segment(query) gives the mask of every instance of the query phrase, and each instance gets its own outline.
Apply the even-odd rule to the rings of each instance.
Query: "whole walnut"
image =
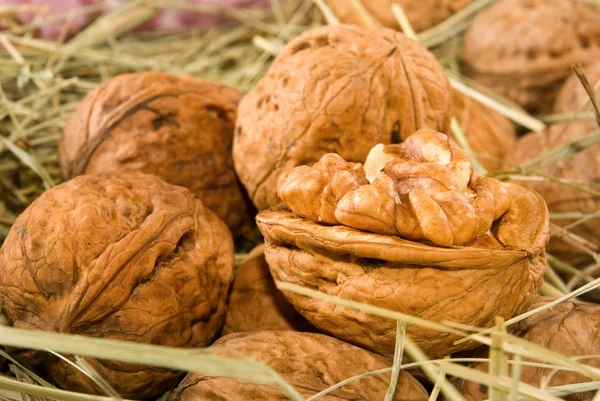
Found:
[[[414,41],[388,28],[372,31],[349,25],[339,25],[316,28],[302,34],[291,41],[271,66],[265,77],[242,99],[239,109],[233,148],[235,167],[255,206],[260,210],[277,204],[276,184],[280,174],[296,166],[315,162],[324,154],[334,152],[351,161],[362,162],[372,147],[379,143],[398,143],[420,128],[431,128],[444,132],[448,130],[452,110],[449,83],[441,67],[433,55]]]
[[[243,197],[233,166],[231,151],[236,112],[241,95],[238,91],[220,84],[197,80],[191,77],[178,77],[169,73],[143,72],[117,76],[107,81],[86,96],[68,122],[60,140],[59,159],[62,172],[65,179],[84,174],[138,171],[156,175],[171,184],[187,187],[225,222],[237,234],[249,221],[246,202]]]
[[[275,280],[304,286],[347,299],[413,315],[432,321],[449,321],[480,327],[492,326],[497,315],[509,319],[525,310],[541,285],[545,264],[544,248],[548,239],[548,213],[543,199],[533,191],[478,175],[471,167],[467,157],[446,135],[430,130],[419,130],[400,145],[379,145],[373,148],[364,165],[346,162],[338,155],[328,154],[312,167],[300,166],[281,177],[278,190],[281,198],[290,211],[275,209],[259,212],[257,223],[266,240],[265,256]],[[285,291],[285,295],[298,311],[320,330],[380,353],[393,353],[395,341],[395,321]],[[434,357],[476,347],[476,342],[453,344],[460,336],[439,332],[413,324],[408,326],[407,333],[429,356]]]
[[[249,253],[240,266],[236,268],[232,288],[230,293],[227,313],[222,333],[224,335],[238,332],[276,330],[314,331],[315,330],[293,307],[276,287],[264,256],[264,243],[255,248]]]
[[[0,305],[10,324],[15,327],[180,347],[209,346],[222,327],[226,311],[226,299],[233,275],[233,247],[231,235],[224,223],[185,188],[167,184],[155,176],[139,173],[124,173],[116,175],[86,175],[75,178],[45,192],[17,218],[0,251]],[[113,361],[86,359],[124,398],[149,398],[158,396],[176,381],[180,374],[168,370]],[[41,365],[56,384],[65,389],[89,393],[100,392],[86,376],[52,355],[37,351],[17,351],[17,357],[27,364]]]
[[[438,24],[446,19],[472,2],[474,0],[359,0],[366,11],[382,25],[391,28],[399,28],[398,22],[391,10],[392,4],[397,4],[401,6],[413,28],[416,32],[425,30]],[[328,5],[341,22],[359,25],[364,25],[365,23],[362,19],[350,0],[328,0]]]
[[[600,305],[575,302],[565,302],[550,308],[539,312],[516,324],[511,330],[515,334],[535,344],[569,357],[582,357],[588,355],[596,355],[591,358],[581,358],[577,361],[595,368],[600,368],[600,337],[597,332],[600,327]],[[532,386],[541,387],[542,381],[552,373],[552,369],[523,365],[521,369],[521,381]],[[482,401],[488,398],[487,393],[487,387],[476,383],[460,380],[457,387],[467,401]],[[562,370],[553,375],[547,385],[553,387],[586,382],[590,382],[589,378],[575,372]],[[572,401],[583,401],[592,400],[594,396],[594,391],[567,395],[565,400]],[[534,309],[542,306],[554,300],[548,297],[538,297],[530,308]],[[475,363],[471,367],[487,372],[488,368],[488,363]]]
[[[584,87],[579,79],[576,75],[571,75],[567,80],[558,93],[554,106],[554,112],[558,114],[565,113],[571,113],[578,112],[584,101],[588,104],[582,109],[591,111],[593,110],[591,102],[589,102],[589,97]],[[593,87],[600,79],[600,61],[596,61],[583,67],[589,82]],[[600,98],[600,88],[595,91],[597,98]]]
[[[530,160],[541,157],[540,163],[547,166],[539,170],[529,171],[534,175],[548,176],[569,181],[573,181],[578,184],[574,186],[556,182],[526,180],[528,181],[514,180],[519,184],[530,188],[540,193],[545,200],[550,211],[556,213],[566,213],[579,212],[585,214],[596,213],[600,208],[600,196],[596,196],[600,188],[600,145],[593,145],[561,161],[555,161],[543,157],[547,152],[560,146],[564,146],[589,134],[597,132],[598,126],[592,121],[553,125],[546,132],[530,133],[519,139],[507,158],[505,169],[510,169]],[[586,220],[568,230],[600,247],[600,231],[598,227],[600,216]],[[564,259],[575,263],[584,252],[557,237],[552,237],[548,246],[548,252],[559,254]],[[552,221],[561,226],[566,226],[577,221],[572,219],[553,219]]]
[[[467,74],[475,80],[514,101],[532,113],[547,113],[551,111],[558,91],[571,72],[571,64],[581,63],[585,64],[600,58],[600,26],[597,22],[600,17],[600,7],[577,1],[565,0],[501,0],[488,8],[477,16],[465,35],[463,55]]]
[[[455,90],[452,92],[454,108],[454,112],[457,119],[473,152],[479,155],[478,160],[487,170],[492,171],[500,169],[502,162],[509,150],[513,147],[516,140],[516,136],[515,129],[511,121],[493,110],[470,98]]]
[[[391,361],[387,358],[370,352],[325,335],[290,331],[264,331],[251,333],[237,333],[226,336],[214,343],[213,347],[220,347],[213,354],[239,358],[240,353],[265,364],[280,374],[283,379],[297,390],[303,398],[308,398],[346,379],[372,371],[391,367]],[[288,399],[275,385],[262,385],[246,383],[226,378],[212,377],[197,373],[190,373],[173,393],[169,401],[224,400],[232,401],[259,400],[286,400]],[[351,382],[319,399],[326,401],[354,400],[377,401],[384,399],[390,380],[390,373],[371,376]],[[405,371],[401,371],[393,400],[426,401],[429,396],[418,381]]]

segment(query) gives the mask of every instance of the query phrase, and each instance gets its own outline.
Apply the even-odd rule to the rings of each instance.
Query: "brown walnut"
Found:
[[[514,334],[542,347],[569,357],[582,357],[588,355],[597,355],[593,358],[579,358],[579,362],[600,369],[600,337],[598,333],[600,326],[600,305],[584,303],[565,302],[540,312],[516,324],[512,330]],[[542,380],[552,373],[553,369],[522,365],[521,370],[521,382],[541,388]],[[461,391],[467,401],[482,401],[488,398],[486,387],[476,383],[465,381],[459,381],[457,388]],[[560,371],[553,375],[547,385],[553,387],[585,382],[589,383],[590,379],[579,373],[567,371]],[[594,391],[572,394],[565,398],[569,401],[583,401],[592,400],[594,396]],[[538,297],[530,309],[538,308],[552,301],[550,297]],[[471,366],[487,373],[488,363],[476,363]]]
[[[314,163],[324,154],[337,153],[345,159],[354,162],[363,162],[371,148],[378,143],[398,143],[420,128],[432,128],[445,133],[448,129],[452,110],[449,83],[441,67],[433,55],[414,41],[397,32],[387,29],[371,31],[347,25],[316,28],[300,35],[291,41],[271,66],[267,74],[241,101],[237,121],[233,148],[236,171],[257,208],[264,209],[277,204],[276,185],[280,174],[296,166]]]
[[[392,13],[391,8],[393,4],[398,4],[401,6],[413,28],[417,32],[425,30],[438,24],[468,5],[473,1],[471,0],[360,0],[365,10],[382,25],[391,28],[399,28],[398,22]],[[328,4],[340,21],[347,23],[359,25],[366,25],[353,5],[351,0],[328,0]]]
[[[262,244],[251,251],[240,266],[236,268],[232,288],[230,293],[227,313],[222,333],[224,335],[239,332],[277,330],[313,331],[315,330],[293,307],[281,292],[277,289],[264,256],[264,245]]]
[[[155,176],[139,173],[125,173],[117,175],[86,175],[75,178],[45,192],[17,219],[0,251],[0,305],[10,324],[16,327],[180,347],[209,346],[222,326],[226,310],[226,299],[233,274],[233,247],[231,235],[224,223],[185,188],[167,184]],[[177,372],[119,362],[87,359],[91,364],[124,398],[154,398],[161,394],[180,376]],[[17,354],[26,363],[43,365],[54,382],[65,389],[90,393],[99,391],[86,377],[64,362],[46,353],[24,351]]]
[[[60,141],[59,157],[62,173],[65,179],[84,174],[138,171],[156,175],[171,184],[187,187],[225,222],[236,233],[250,223],[247,206],[234,170],[231,153],[236,111],[241,95],[238,91],[220,84],[197,80],[191,77],[178,77],[169,73],[143,72],[117,76],[107,81],[85,97],[67,124]]]
[[[513,147],[516,140],[516,136],[515,129],[511,121],[493,110],[470,98],[453,89],[452,97],[453,95],[454,112],[457,119],[473,152],[479,155],[478,160],[488,171],[494,171],[499,169],[508,151]]]
[[[215,354],[230,357],[238,357],[240,353],[265,364],[280,374],[283,379],[297,390],[303,398],[308,398],[350,377],[391,366],[389,359],[325,335],[290,331],[266,331],[250,333],[235,333],[219,339],[213,346],[220,348]],[[289,399],[274,385],[257,385],[224,378],[212,377],[196,373],[190,373],[174,392],[170,401],[221,400],[235,401],[256,400],[285,400]],[[319,399],[326,401],[355,400],[383,400],[389,385],[390,373],[372,376],[351,382]],[[397,388],[393,399],[399,401],[426,401],[429,397],[418,381],[405,371],[401,371],[398,381]]]
[[[584,64],[597,60],[600,56],[600,26],[597,22],[600,17],[600,8],[583,2],[564,0],[502,0],[490,6],[476,17],[465,35],[463,55],[467,74],[477,81],[516,102],[533,113],[547,113],[551,111],[556,95],[562,84],[571,72],[570,66],[580,62]]]
[[[349,179],[338,178],[357,167],[330,169],[325,180],[321,174],[323,161],[333,157],[329,154],[312,168],[298,167],[282,177],[279,188],[282,200],[293,212],[275,209],[260,212],[256,220],[266,241],[265,255],[274,279],[313,288],[340,297],[414,315],[433,321],[446,320],[481,327],[492,325],[496,315],[509,318],[523,311],[539,288],[545,267],[544,247],[548,239],[548,213],[543,199],[534,191],[477,175],[471,168],[467,158],[446,135],[422,129],[400,145],[376,146],[365,162],[364,172],[368,182],[348,185]],[[393,353],[395,338],[395,322],[365,313],[284,291],[287,298],[308,320],[320,330],[381,353]],[[474,347],[475,343],[453,344],[457,336],[409,325],[407,334],[432,357]],[[298,215],[298,204],[313,205],[326,212],[321,215]],[[336,221],[327,220],[319,216],[331,216],[331,210]],[[306,173],[303,178],[294,177],[298,171]],[[302,191],[302,180],[307,190]]]
[[[546,132],[530,133],[519,139],[506,160],[506,170],[533,159],[541,157],[540,163],[546,167],[533,173],[539,175],[546,175],[559,179],[575,181],[579,186],[571,186],[556,182],[521,181],[515,180],[520,185],[526,186],[536,191],[542,195],[546,202],[550,211],[556,213],[579,212],[585,214],[596,213],[600,208],[600,196],[595,195],[600,189],[600,145],[594,145],[567,158],[558,162],[552,161],[542,157],[547,152],[560,146],[564,146],[580,138],[598,131],[598,127],[594,121],[572,123],[567,126],[560,124],[553,125]],[[590,219],[568,230],[586,239],[596,246],[600,247],[600,231],[598,225],[600,217]],[[554,236],[548,246],[548,252],[560,254],[564,259],[575,262],[580,257],[583,251]],[[553,219],[553,222],[561,226],[567,226],[576,220],[570,219]]]

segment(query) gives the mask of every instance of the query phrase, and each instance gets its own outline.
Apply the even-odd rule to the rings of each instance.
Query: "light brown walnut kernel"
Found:
[[[278,177],[293,167],[315,163],[326,153],[338,153],[343,159],[354,162],[364,162],[369,150],[378,143],[388,144],[400,142],[418,129],[429,128],[444,132],[448,131],[452,110],[451,97],[448,79],[432,53],[401,33],[386,29],[372,31],[349,25],[340,25],[315,28],[294,38],[272,64],[264,77],[240,102],[233,148],[235,167],[255,206],[260,210],[279,204],[276,189]]]
[[[434,26],[440,23],[460,10],[469,4],[474,0],[360,0],[361,4],[371,17],[384,26],[391,28],[399,28],[398,22],[391,10],[392,4],[397,4],[401,6],[407,17],[411,25],[417,32],[425,30]],[[365,26],[365,23],[353,5],[353,0],[328,0],[328,4],[340,21],[353,24]]]
[[[463,54],[467,75],[500,94],[514,101],[532,113],[547,113],[551,112],[557,94],[564,81],[571,73],[570,65],[580,63],[585,64],[598,60],[600,56],[600,7],[579,1],[563,0],[500,0],[475,17],[465,36]]]
[[[250,219],[244,197],[233,166],[232,151],[233,134],[238,104],[242,95],[236,90],[223,85],[206,81],[200,81],[188,76],[180,77],[168,73],[143,72],[119,75],[108,80],[86,96],[68,122],[60,140],[59,157],[63,178],[68,179],[83,174],[137,171],[156,175],[171,184],[183,186],[191,190],[209,208],[225,221],[237,236],[249,227]]]
[[[577,361],[594,368],[600,369],[600,337],[598,333],[600,326],[600,305],[567,301],[537,313],[516,324],[511,330],[516,335],[539,346],[570,358],[577,357]],[[534,366],[522,365],[520,373],[520,381],[539,388],[565,386],[579,383],[590,382],[589,378],[579,373],[566,370],[553,372],[552,368],[543,368]],[[487,387],[473,382],[457,380],[457,387],[467,401],[482,401],[488,398]],[[581,392],[565,396],[566,401],[591,401],[594,397],[594,391]],[[531,310],[544,306],[555,299],[548,297],[538,297],[532,305]],[[488,369],[488,363],[476,363],[470,367],[487,373]],[[487,348],[481,352],[481,357],[486,357]],[[522,361],[530,361],[528,357]]]
[[[17,218],[0,251],[0,309],[13,327],[179,347],[201,347],[210,345],[220,330],[226,313],[226,300],[233,273],[233,247],[231,235],[224,223],[185,188],[167,184],[155,176],[139,173],[125,173],[117,175],[83,175],[46,191]],[[158,368],[86,358],[92,366],[122,397],[140,399],[158,397],[178,379],[180,373]],[[102,392],[87,377],[65,362],[48,353],[36,351],[17,351],[17,358],[30,365],[41,365],[57,385],[65,389],[88,393]]]
[[[213,347],[218,347],[214,354],[231,358],[240,358],[240,353],[268,366],[280,375],[282,379],[298,391],[304,400],[342,381],[361,374],[392,367],[389,359],[325,335],[287,331],[264,331],[260,332],[231,334],[216,341]],[[169,401],[225,400],[230,401],[263,400],[286,400],[290,399],[275,385],[265,385],[248,383],[225,378],[209,376],[198,373],[190,373],[173,393]],[[329,401],[356,400],[377,401],[384,399],[389,385],[390,373],[383,373],[352,381],[326,395],[319,397],[320,400]],[[427,393],[418,381],[405,371],[400,371],[396,389],[392,400],[397,401],[426,401],[428,397]]]
[[[232,288],[229,296],[228,309],[222,333],[224,335],[239,332],[281,330],[315,331],[314,327],[301,316],[286,299],[276,286],[264,256],[264,243],[251,250],[240,266],[236,268]]]

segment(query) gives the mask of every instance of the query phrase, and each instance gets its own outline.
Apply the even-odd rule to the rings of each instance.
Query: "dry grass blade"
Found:
[[[466,335],[466,333],[452,328],[446,325],[429,321],[418,317],[363,303],[344,299],[339,297],[326,294],[322,292],[294,284],[276,281],[277,288],[282,291],[288,291],[307,296],[311,298],[322,300],[361,311],[367,313],[383,317],[393,320],[404,322],[408,324],[413,324],[428,328],[432,330],[460,335]]]
[[[391,10],[395,17],[404,34],[408,37],[416,41],[418,41],[417,35],[409,21],[407,16],[402,7],[398,4],[394,4],[391,6]]]
[[[17,380],[8,378],[0,375],[0,389],[8,391],[42,397],[49,399],[65,401],[114,401],[113,398],[98,396],[66,391],[54,388],[43,387],[38,385],[20,382]]]
[[[398,321],[396,325],[396,338],[393,362],[392,372],[390,380],[390,384],[386,393],[385,400],[383,401],[392,401],[396,392],[396,388],[400,372],[400,367],[402,360],[404,349],[404,340],[406,333],[406,323]]]
[[[351,383],[351,382],[372,376],[383,374],[387,373],[392,371],[392,368],[385,368],[374,371],[369,372],[349,378],[334,385],[310,397],[305,401],[315,401],[323,396],[331,393],[347,384]]]
[[[325,3],[324,0],[313,0],[314,2],[321,11],[328,25],[336,25],[341,24],[339,20],[331,10]]]
[[[508,365],[503,345],[503,338],[498,336],[495,331],[491,336],[491,346],[489,350],[490,361],[489,366],[489,374],[496,377],[503,376],[508,376]],[[506,394],[502,389],[495,387],[488,387],[488,396],[491,401],[506,401]],[[496,331],[501,331],[506,332],[506,327],[502,318],[496,317]]]
[[[22,369],[15,365],[10,364],[10,370],[14,375],[18,381],[30,384],[35,384],[31,377],[28,376]],[[24,401],[47,401],[45,398],[33,395],[24,395]]]
[[[522,364],[521,363],[522,359],[520,355],[516,355],[513,362],[511,382],[511,386],[509,394],[508,401],[517,401],[518,395],[518,386],[520,381],[521,373],[521,368]]]
[[[82,369],[86,375],[92,379],[109,397],[113,398],[117,401],[122,401],[123,399],[119,394],[110,384],[107,380],[98,373],[96,369],[82,357],[75,356],[76,364]]]
[[[15,145],[13,142],[7,139],[0,135],[0,142],[11,152],[24,164],[33,170],[42,180],[45,188],[48,189],[54,186],[54,182],[44,167],[34,156]]]
[[[349,0],[352,7],[354,11],[358,16],[364,26],[370,28],[376,28],[382,26],[369,12],[365,7],[361,0]]]
[[[36,374],[32,371],[21,364],[15,359],[7,353],[0,349],[0,356],[8,360],[14,365],[24,372],[37,383],[43,386],[48,387],[54,388],[54,386]],[[0,321],[2,320],[3,316],[0,316]]]
[[[472,150],[463,130],[462,129],[455,116],[451,119],[451,129],[455,139],[459,145],[468,156],[472,166],[477,172],[483,175],[487,175],[487,170],[480,164],[477,158]]]
[[[436,378],[434,387],[432,391],[428,400],[429,401],[437,401],[438,398],[440,393],[442,380],[445,380],[446,374],[443,364],[441,368],[440,367],[440,372],[437,378]]]
[[[594,131],[594,132],[574,140],[564,145],[552,148],[540,156],[533,158],[521,164],[521,168],[526,169],[541,169],[552,166],[590,147],[600,143],[600,131]]]
[[[580,63],[576,65],[571,65],[571,68],[578,78],[583,86],[592,104],[594,110],[596,121],[600,128],[600,111],[598,108],[597,100],[596,99],[595,88],[590,84],[588,79],[581,64]]]

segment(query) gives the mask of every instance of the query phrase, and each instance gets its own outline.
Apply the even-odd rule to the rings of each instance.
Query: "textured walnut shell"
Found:
[[[448,81],[435,57],[423,47],[398,32],[387,29],[371,31],[348,25],[340,25],[316,28],[298,36],[290,42],[255,88],[248,93],[240,103],[233,148],[235,167],[255,206],[260,210],[278,204],[276,189],[277,181],[280,174],[296,166],[315,162],[325,153],[337,153],[348,161],[362,162],[372,147],[379,143],[397,143],[420,128],[431,128],[443,132],[447,132],[451,115],[451,97]]]
[[[565,113],[570,113],[577,112],[585,100],[586,102],[589,98],[581,82],[577,76],[573,74],[567,80],[558,93],[554,106],[554,112],[558,114]],[[600,62],[595,62],[588,65],[584,66],[584,70],[589,82],[593,87],[600,79]],[[582,110],[593,110],[591,103],[588,101],[587,106]],[[600,98],[600,89],[596,90],[596,99]]]
[[[570,65],[578,63],[585,64],[600,59],[600,26],[597,22],[600,18],[600,8],[582,2],[566,0],[502,0],[490,6],[476,17],[465,35],[463,55],[467,74],[480,83],[513,100],[531,112],[538,113],[546,113],[551,111],[556,95],[562,84],[571,72]]]
[[[233,166],[231,153],[236,111],[241,95],[238,91],[220,84],[197,80],[191,77],[179,77],[166,73],[144,72],[120,75],[109,80],[85,97],[67,124],[60,141],[59,158],[62,172],[65,179],[84,174],[136,171],[157,175],[169,183],[186,187],[193,192],[235,232],[249,221],[245,202]]]
[[[303,398],[307,398],[344,380],[357,375],[392,366],[390,361],[386,358],[322,334],[302,333],[290,331],[267,331],[251,333],[238,333],[229,335],[218,340],[213,346],[221,348],[215,354],[231,357],[239,357],[239,352],[265,364],[280,374],[283,379],[297,390]],[[289,399],[275,386],[251,384],[223,378],[211,377],[196,373],[190,373],[174,392],[170,400],[174,401],[225,400],[229,401],[262,400],[285,400]],[[384,399],[389,384],[390,374],[386,373],[354,381],[320,398],[325,401],[353,400],[378,401]],[[429,397],[419,382],[408,373],[401,370],[394,399],[400,401],[426,401]]]
[[[600,354],[600,337],[598,333],[600,326],[600,305],[581,303],[565,302],[551,308],[538,313],[518,323],[513,329],[514,333],[525,339],[550,350],[571,357]],[[543,377],[548,377],[553,369],[528,366],[521,366],[521,381],[539,388]],[[460,381],[458,387],[467,401],[482,401],[488,398],[487,393],[487,387],[472,382]],[[548,386],[559,386],[591,381],[590,379],[578,373],[565,371],[560,371],[549,381]],[[593,400],[594,392],[567,395],[566,400],[573,401]],[[596,368],[600,368],[600,358],[581,358],[580,362]],[[530,309],[540,307],[553,300],[547,297],[539,297]],[[487,373],[487,363],[477,363],[471,366]]]
[[[227,293],[233,276],[233,246],[230,232],[220,219],[184,188],[167,184],[155,176],[139,173],[127,173],[120,175],[86,175],[75,178],[45,192],[17,219],[0,251],[0,305],[10,324],[19,328],[35,329],[179,347],[208,347],[220,329],[225,318]],[[161,394],[179,377],[176,372],[118,362],[87,359],[91,364],[124,398],[150,398]],[[18,356],[27,363],[44,365],[53,381],[63,388],[89,393],[98,392],[89,380],[69,365],[46,353],[24,352]]]
[[[452,93],[453,98],[454,110],[455,115],[461,127],[472,150],[479,155],[478,160],[488,171],[494,171],[499,169],[508,151],[513,147],[516,140],[515,129],[511,121],[493,110],[470,98],[455,90]]]
[[[391,28],[399,28],[397,20],[391,11],[392,4],[398,4],[401,6],[413,28],[417,31],[422,31],[435,26],[466,6],[472,2],[471,0],[361,0],[361,3],[366,11],[382,25]],[[345,23],[360,25],[364,25],[364,22],[356,11],[350,0],[328,0],[328,4],[339,20]]]
[[[551,126],[547,132],[535,133],[530,133],[519,139],[512,151],[507,158],[507,169],[537,157],[558,146],[562,146],[591,133],[599,129],[594,122],[580,122],[570,124],[565,131],[563,123]],[[600,197],[594,195],[576,188],[558,183],[527,181],[516,181],[521,185],[529,187],[540,193],[546,201],[549,210],[556,213],[579,212],[586,214],[597,212],[600,208]],[[561,179],[573,180],[592,190],[598,191],[598,183],[600,179],[600,145],[595,145],[557,163],[553,162],[551,167],[540,170],[539,174],[548,175]],[[593,218],[569,230],[574,233],[581,236],[596,245],[600,247],[600,231],[598,227],[600,219]],[[568,260],[574,260],[581,251],[559,239],[553,237],[548,246],[548,251],[552,253],[560,253]],[[553,219],[554,223],[563,226],[573,223],[573,219]]]
[[[276,287],[264,255],[264,245],[260,245],[251,251],[240,266],[236,268],[232,287],[229,297],[229,301],[225,324],[222,331],[223,335],[239,332],[255,331],[284,330],[313,331],[315,330],[293,307]]]

